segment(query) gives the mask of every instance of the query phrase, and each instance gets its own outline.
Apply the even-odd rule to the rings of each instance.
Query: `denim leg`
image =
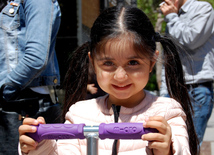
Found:
[[[213,90],[214,89],[201,86],[198,87],[189,89],[189,93],[190,97],[194,112],[193,120],[197,136],[198,136],[199,141],[200,145],[202,144],[204,135],[207,125],[209,119],[211,115],[213,107]]]
[[[18,155],[18,142],[19,136],[18,129],[22,122],[23,121],[19,121],[19,115],[15,112],[9,112],[1,111],[0,109],[0,155]]]

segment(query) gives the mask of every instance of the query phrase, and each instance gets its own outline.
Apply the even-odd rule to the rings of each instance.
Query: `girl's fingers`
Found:
[[[162,142],[166,139],[165,138],[162,134],[158,133],[147,133],[149,134],[142,135],[142,140],[145,140],[151,142],[155,141]]]
[[[26,144],[20,144],[20,149],[21,147],[22,152],[27,153],[31,150],[35,150],[37,145],[34,146]]]
[[[38,117],[37,120],[40,124],[45,124],[46,123],[44,118],[42,117]]]
[[[37,119],[29,118],[25,118],[23,121],[23,126],[22,124],[19,128],[19,134],[22,135],[26,133],[32,133],[36,132],[37,128],[34,126],[37,126],[39,124],[44,124],[45,122],[44,118],[42,117],[38,117]]]
[[[22,135],[26,133],[32,133],[36,132],[37,128],[35,126],[25,125],[21,125],[19,128],[19,134]]]
[[[170,145],[167,144],[169,143],[162,143],[154,141],[155,142],[150,142],[148,143],[148,147],[151,149],[164,150],[169,150],[170,146]]]
[[[148,141],[148,148],[153,149],[153,152],[156,152],[155,155],[156,153],[161,155],[162,154],[168,154],[168,153],[170,150],[171,142],[168,136],[163,135],[159,133],[148,133],[150,134],[146,134],[142,136],[142,139]]]
[[[146,128],[153,128],[157,129],[160,133],[165,134],[167,130],[167,129],[169,126],[166,120],[161,116],[153,116],[155,117],[151,117],[147,119],[145,123],[143,123],[143,127]]]
[[[19,137],[20,147],[22,151],[22,152],[27,153],[31,150],[33,150],[37,147],[38,143],[31,138],[24,134],[28,133],[32,133],[36,132],[37,128],[34,126],[37,126],[39,124],[44,124],[45,122],[44,118],[42,117],[38,117],[37,119],[29,118],[25,118],[23,121],[23,126],[22,124],[19,128],[19,132],[20,136]]]
[[[142,139],[145,140],[149,141],[148,146],[151,149],[153,149],[154,154],[168,154],[170,153],[171,139],[171,129],[170,125],[169,125],[164,117],[158,116],[153,116],[155,117],[150,117],[147,119],[143,125],[143,127],[148,128],[155,128],[160,132],[158,133],[149,133],[142,136]]]
[[[38,125],[39,123],[36,119],[32,118],[25,118],[23,121],[23,125]]]
[[[30,146],[35,147],[38,145],[38,142],[35,141],[31,138],[26,135],[22,135],[19,137],[19,141],[21,145],[25,145],[26,144]]]
[[[45,124],[45,119],[42,117],[38,117],[37,119],[31,118],[25,118],[23,121],[23,125],[32,125]]]
[[[31,150],[33,150],[37,147],[38,143],[31,138],[25,135],[21,135],[19,138],[20,146],[21,150],[25,153],[27,153]]]
[[[26,153],[27,154],[28,154],[30,150],[30,146],[26,145],[28,144],[21,145],[20,143],[20,145],[22,152]]]
[[[160,122],[154,121],[150,121],[145,124],[147,125],[143,127],[148,128],[153,128],[157,129],[160,133],[165,134],[167,129],[167,126],[164,124]]]

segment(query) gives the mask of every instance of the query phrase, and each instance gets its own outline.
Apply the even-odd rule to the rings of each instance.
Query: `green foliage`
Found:
[[[143,11],[148,17],[152,23],[153,26],[155,27],[155,26],[157,19],[158,12],[157,9],[159,5],[160,2],[161,4],[161,0],[138,0],[137,3],[137,7]],[[155,66],[153,70],[154,71],[150,74],[150,78],[147,85],[146,85],[145,89],[151,91],[158,90],[157,82],[156,77]]]
[[[154,27],[155,27],[157,20],[158,13],[160,12],[159,5],[163,0],[137,0],[137,7],[143,11],[147,15],[151,22]],[[161,32],[164,33],[165,31],[166,24],[164,21],[162,24],[162,28]]]
[[[209,2],[212,6],[214,9],[214,1],[212,0],[201,0],[199,1],[204,1]]]
[[[155,91],[153,90],[158,90],[158,88],[157,83],[155,70],[151,73],[150,78],[145,88],[146,90]]]
[[[157,19],[157,13],[156,9],[159,4],[159,2],[162,0],[137,0],[137,7],[143,11],[149,18],[151,21],[153,25],[154,27]]]

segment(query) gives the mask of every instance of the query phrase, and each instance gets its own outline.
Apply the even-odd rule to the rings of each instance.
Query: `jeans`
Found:
[[[202,85],[198,85],[200,86],[194,88],[190,87],[188,92],[190,97],[194,112],[193,119],[194,124],[197,136],[198,136],[200,146],[202,144],[204,135],[207,125],[209,119],[211,115],[213,107],[213,87],[211,84],[210,87],[206,87]]]
[[[45,95],[36,93],[29,89],[23,90],[23,93],[20,94],[20,98],[24,100],[24,96],[26,97],[25,99],[31,98],[38,97],[37,104],[39,105],[33,105],[35,104],[32,99],[30,103],[26,100],[25,104],[19,103],[15,103],[20,105],[16,105],[12,103],[14,102],[7,103],[11,105],[9,106],[3,106],[2,104],[2,109],[0,109],[0,155],[18,155],[18,150],[19,134],[18,129],[19,127],[22,123],[22,118],[20,114],[21,113],[24,117],[23,113],[27,117],[38,118],[36,117],[43,116],[45,119],[46,123],[60,123],[61,121],[61,106],[58,104],[54,104],[51,99],[49,95]]]

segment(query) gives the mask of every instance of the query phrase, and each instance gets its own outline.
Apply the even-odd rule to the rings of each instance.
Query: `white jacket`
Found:
[[[185,122],[186,117],[179,103],[174,100],[169,98],[159,97],[154,96],[146,91],[146,96],[144,100],[134,108],[129,108],[121,107],[120,114],[118,122],[144,122],[146,117],[155,116],[163,116],[167,121],[171,127],[172,133],[172,143],[173,153],[176,155],[189,155],[190,153],[188,141],[188,135]],[[77,102],[75,105],[71,106],[69,110],[66,115],[66,123],[71,123],[78,124],[83,123],[87,125],[98,125],[101,123],[114,123],[114,115],[112,109],[107,109],[106,99],[108,95],[99,98],[83,101]],[[30,151],[28,155],[86,155],[86,140],[72,139],[67,140],[58,140],[57,142],[54,140],[44,140],[40,142],[36,150]],[[152,154],[151,150],[146,147],[149,142],[141,140],[120,140],[119,145],[119,150],[118,155],[141,155]],[[99,155],[110,155],[112,151],[113,140],[106,139],[104,140],[99,140]]]

